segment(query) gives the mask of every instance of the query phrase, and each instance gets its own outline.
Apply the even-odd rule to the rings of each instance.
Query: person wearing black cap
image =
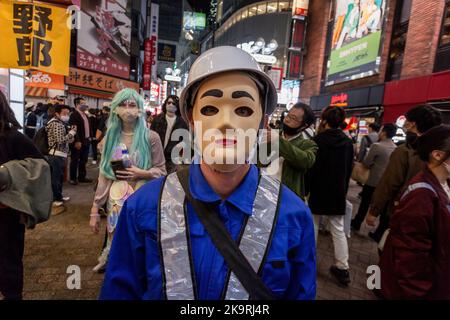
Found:
[[[381,292],[384,298],[391,299],[433,299],[446,300],[450,299],[450,262],[449,258],[450,246],[450,125],[442,125],[431,129],[418,139],[417,146],[417,152],[420,158],[426,165],[422,171],[412,179],[401,197],[400,202],[390,220],[390,231],[380,260],[381,274]]]

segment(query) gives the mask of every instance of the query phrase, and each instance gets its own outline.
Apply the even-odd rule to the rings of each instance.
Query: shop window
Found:
[[[279,2],[279,7],[278,5],[279,12],[286,12],[292,10],[289,7],[290,3],[286,1],[287,2]]]
[[[403,3],[400,18],[399,23],[402,24],[408,22],[410,18],[411,9],[412,5],[412,0],[403,0]]]
[[[396,80],[400,79],[402,68],[404,52],[405,48],[410,16],[411,8],[412,4],[412,0],[401,0],[397,4],[394,20],[393,35],[392,35],[388,62],[386,74],[386,81]]]
[[[265,14],[267,9],[267,3],[263,3],[263,4],[258,5],[257,12],[258,15]]]
[[[450,3],[448,3],[445,9],[443,24],[441,32],[440,39],[439,47],[448,46],[450,45]]]
[[[267,6],[267,13],[274,13],[276,12],[278,7],[278,3],[276,2],[269,2]]]
[[[250,7],[248,12],[248,16],[251,17],[256,15],[257,13],[257,7],[255,6],[251,7]]]
[[[439,44],[437,49],[435,63],[434,72],[444,71],[450,69],[450,1],[448,1],[445,8],[441,31],[440,35]]]

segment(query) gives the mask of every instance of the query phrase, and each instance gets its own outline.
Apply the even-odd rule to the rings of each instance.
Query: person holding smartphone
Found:
[[[145,114],[142,99],[135,90],[126,88],[116,94],[111,104],[111,113],[105,138],[102,142],[102,153],[98,183],[91,211],[90,226],[95,234],[100,231],[100,220],[99,209],[107,204],[107,235],[104,247],[99,259],[99,263],[93,270],[101,273],[105,268],[115,228],[124,200],[147,181],[166,175],[166,170],[162,144],[158,134],[148,129],[145,122]]]

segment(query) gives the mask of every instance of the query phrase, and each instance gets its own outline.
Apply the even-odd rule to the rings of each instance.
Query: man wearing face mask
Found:
[[[65,162],[67,158],[69,150],[69,143],[73,142],[76,134],[77,133],[75,127],[68,129],[67,124],[69,120],[70,107],[66,105],[56,105],[55,110],[54,117],[47,123],[46,128],[48,140],[49,151],[48,156],[48,160],[52,169],[51,174],[52,180],[53,202],[53,207],[59,207],[63,205],[63,201],[67,201],[71,198],[63,197],[62,191]]]
[[[181,138],[177,139],[172,139],[172,134],[175,130],[180,129],[188,129],[188,128],[185,122],[182,118],[179,108],[179,98],[174,95],[170,95],[165,101],[162,106],[162,113],[155,117],[151,124],[151,128],[158,133],[163,144],[165,158],[166,160],[167,173],[171,173],[175,170],[175,166],[172,161],[171,156],[173,148],[180,142],[181,142]]]
[[[389,217],[394,211],[402,191],[410,180],[422,169],[422,163],[416,152],[417,138],[432,128],[442,123],[442,116],[440,112],[434,108],[428,105],[419,105],[408,111],[405,115],[406,121],[404,126],[407,132],[407,136],[406,143],[398,147],[391,155],[387,166],[379,183],[374,192],[369,212],[366,218],[366,223],[370,226],[374,226],[378,216],[380,216],[380,222],[377,230],[373,233],[369,233],[370,237],[378,243],[387,229],[389,224]]]
[[[181,114],[193,131],[196,154],[194,163],[164,178],[153,180],[127,199],[121,212],[100,299],[207,300],[231,299],[235,300],[258,299],[315,299],[316,275],[314,229],[310,211],[300,198],[277,180],[259,171],[249,160],[256,147],[258,129],[262,128],[265,115],[272,113],[276,105],[277,93],[272,81],[261,69],[253,57],[239,48],[225,46],[211,49],[202,54],[191,67],[188,83],[180,97]]]
[[[86,164],[88,160],[89,150],[90,145],[91,131],[88,116],[84,113],[88,108],[85,100],[80,97],[74,98],[75,111],[70,115],[69,124],[72,126],[76,126],[77,130],[74,141],[70,146],[71,155],[70,168],[70,182],[73,186],[79,183],[92,183],[91,179],[86,178]]]
[[[314,135],[314,130],[312,126],[315,120],[314,114],[310,107],[303,103],[299,102],[292,106],[289,112],[283,120],[283,128],[280,137],[280,168],[278,171],[278,177],[282,182],[304,200],[306,193],[304,177],[307,170],[313,166],[317,149],[316,143],[311,139]]]

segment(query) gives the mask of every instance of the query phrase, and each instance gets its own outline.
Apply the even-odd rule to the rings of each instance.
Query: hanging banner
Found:
[[[334,20],[333,33],[331,41],[331,51],[327,65],[327,73],[325,85],[331,85],[342,82],[370,76],[379,73],[380,63],[381,63],[380,52],[383,25],[386,2],[385,0],[341,0],[336,2],[336,7]]]
[[[38,87],[52,89],[64,90],[64,76],[62,75],[48,73],[40,71],[31,71],[31,75],[25,83],[26,87]]]
[[[151,6],[151,31],[150,35],[151,51],[151,76],[153,80],[157,80],[157,54],[158,36],[159,14],[159,5],[157,4],[152,3]]]
[[[67,23],[70,18],[65,8],[58,7],[41,3],[37,4],[2,0],[0,3],[0,36],[2,48],[0,55],[0,67],[24,69],[35,68],[47,72],[58,74],[67,75],[69,71],[70,43],[71,31]]]
[[[151,84],[151,70],[152,64],[151,57],[152,47],[152,43],[150,39],[145,39],[144,44],[144,53],[143,74],[143,81],[142,86],[143,90],[150,90]]]
[[[130,68],[131,18],[131,1],[127,0],[105,0],[87,1],[81,1],[81,28],[78,32],[77,41],[77,66],[86,69],[124,78],[129,78]]]

